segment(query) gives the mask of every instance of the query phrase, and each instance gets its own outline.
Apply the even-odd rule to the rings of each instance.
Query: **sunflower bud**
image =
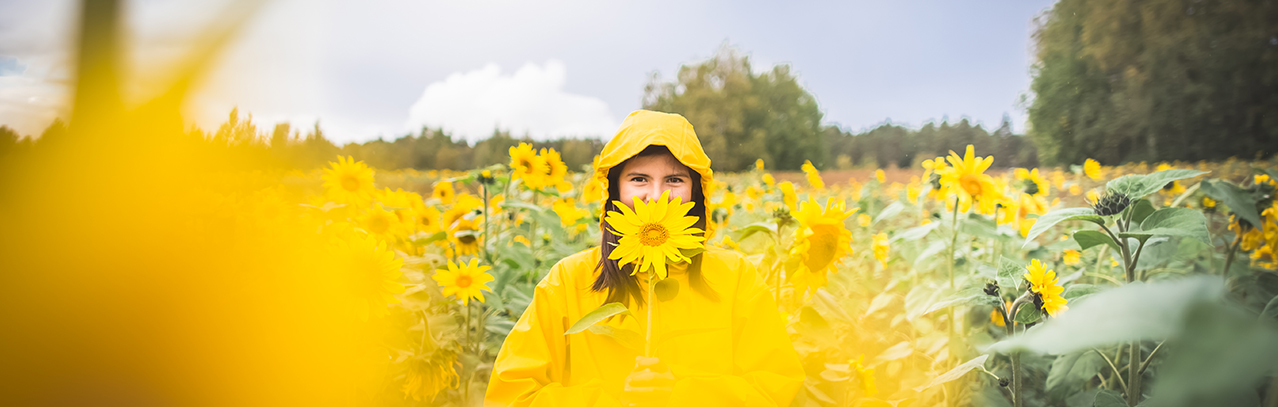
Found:
[[[788,208],[779,208],[773,211],[772,218],[781,226],[788,225],[794,221],[794,219],[790,212]]]
[[[1009,384],[1009,380],[1006,378],[999,378],[998,382],[1000,387],[1007,387]]]
[[[999,291],[1000,287],[998,286],[996,282],[990,281],[985,285],[984,290],[984,294],[991,296],[999,296]]]
[[[1092,206],[1096,214],[1104,216],[1114,215],[1120,213],[1130,205],[1132,201],[1130,197],[1120,193],[1107,193],[1098,199]]]
[[[483,185],[492,185],[495,181],[494,177],[492,176],[491,171],[487,170],[483,170],[477,178],[478,182]]]

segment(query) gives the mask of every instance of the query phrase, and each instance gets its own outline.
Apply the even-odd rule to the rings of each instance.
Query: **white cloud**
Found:
[[[489,64],[481,69],[449,75],[445,80],[428,85],[422,95],[411,107],[406,125],[408,131],[414,131],[424,126],[439,127],[470,140],[478,140],[490,136],[495,128],[509,130],[518,137],[526,133],[535,138],[544,139],[565,136],[588,136],[608,138],[619,126],[605,102],[598,98],[568,93],[564,89],[566,70],[563,62],[551,59],[542,66],[531,63],[526,64],[511,75],[503,75],[500,66]]]

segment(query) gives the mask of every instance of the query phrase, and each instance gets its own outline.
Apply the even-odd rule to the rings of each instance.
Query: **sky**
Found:
[[[641,107],[644,86],[652,77],[672,81],[680,66],[700,63],[727,46],[749,57],[756,73],[784,63],[818,102],[826,123],[857,133],[887,122],[917,128],[928,122],[966,118],[992,129],[1010,115],[1015,133],[1025,132],[1024,98],[1030,98],[1033,21],[1052,6],[1052,0],[776,2],[744,1],[504,1],[278,0],[264,4],[225,50],[187,103],[185,116],[194,125],[214,130],[234,107],[267,130],[282,121],[307,130],[318,123],[326,137],[339,143],[398,138],[426,127],[441,128],[472,141],[486,138],[497,128],[538,139],[565,137],[610,137],[626,114]],[[37,135],[55,118],[66,118],[77,2],[66,0],[7,0],[0,3],[0,122],[26,135]],[[125,0],[129,81],[125,94],[133,104],[147,100],[166,85],[166,72],[190,52],[193,39],[229,4],[228,0]]]

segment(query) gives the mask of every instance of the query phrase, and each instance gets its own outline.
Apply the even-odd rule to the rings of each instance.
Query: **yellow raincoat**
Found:
[[[676,378],[670,401],[671,406],[788,406],[804,379],[803,371],[768,288],[747,259],[733,251],[710,248],[702,254],[702,278],[720,297],[716,303],[688,288],[687,264],[670,266],[669,276],[682,288],[675,298],[665,302],[645,299],[645,304],[654,304],[654,353]],[[601,251],[594,247],[561,260],[537,286],[531,303],[506,339],[495,362],[485,400],[487,405],[547,406],[621,406],[624,383],[643,347],[589,331],[568,335],[563,334],[574,322],[606,302],[607,292],[591,292]],[[709,161],[690,125],[682,116],[640,110],[627,117],[617,135],[603,148],[594,177],[606,181],[607,171],[651,145],[665,145],[681,162],[700,174],[705,192],[712,181]],[[630,303],[631,316],[615,317],[600,323],[637,332],[639,343],[646,334],[646,308]],[[636,276],[643,294],[647,292],[647,277],[642,274]]]

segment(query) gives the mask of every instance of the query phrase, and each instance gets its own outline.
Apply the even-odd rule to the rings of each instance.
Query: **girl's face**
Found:
[[[668,153],[654,155],[635,157],[628,160],[622,167],[618,185],[621,202],[633,209],[635,200],[646,201],[658,199],[665,191],[669,191],[671,201],[676,197],[682,198],[682,202],[688,202],[693,198],[692,171]]]

